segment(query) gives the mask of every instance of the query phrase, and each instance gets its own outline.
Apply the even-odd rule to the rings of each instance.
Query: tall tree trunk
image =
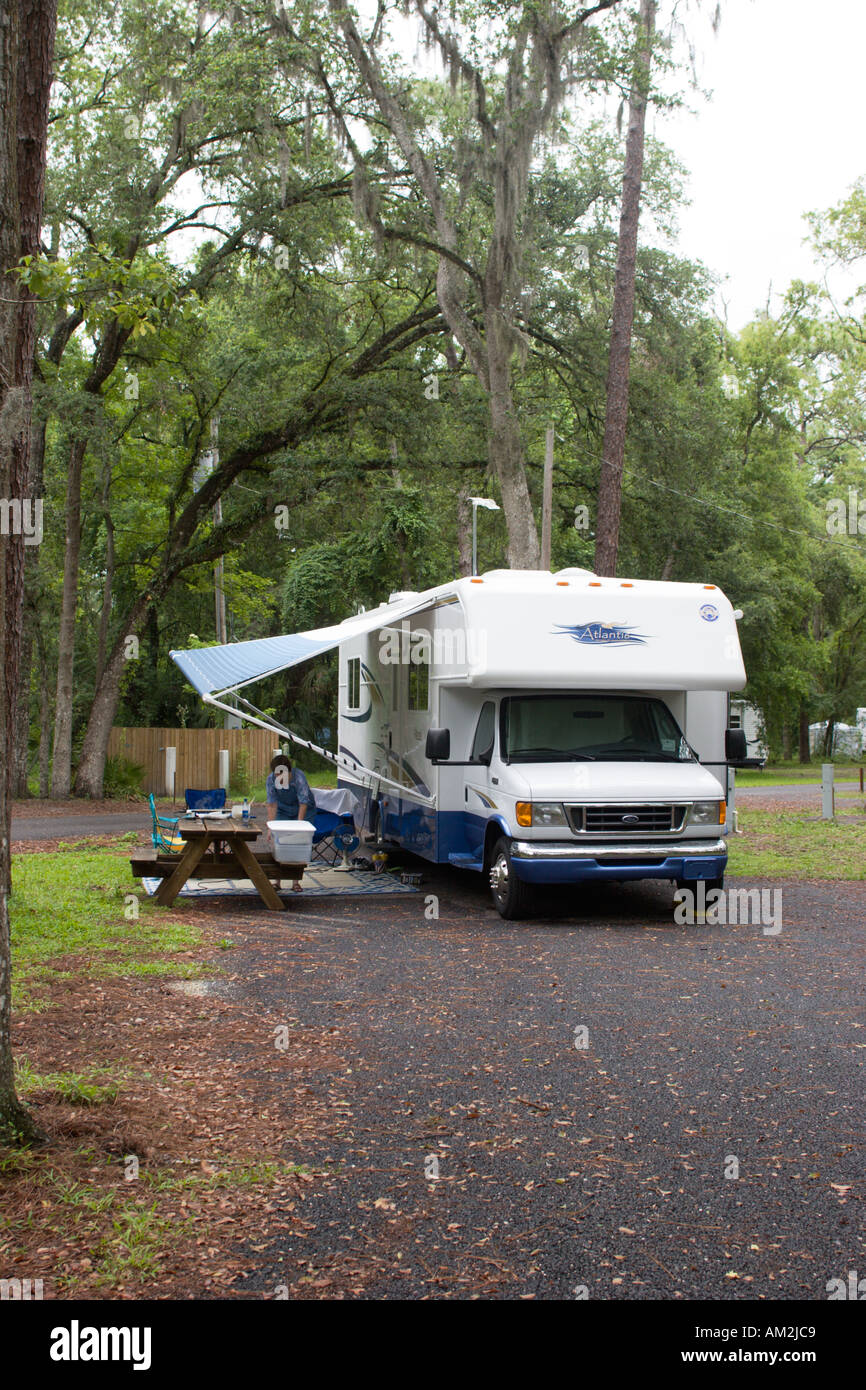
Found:
[[[38,773],[40,798],[48,798],[50,789],[51,721],[50,672],[46,649],[41,624],[36,627],[36,645],[38,653],[40,682]]]
[[[106,464],[103,480],[102,506],[106,535],[106,548],[103,593],[98,636],[95,680],[98,686],[104,670],[111,611],[115,565],[115,544],[114,527],[110,509],[111,462]]]
[[[57,671],[51,793],[53,798],[65,798],[70,795],[71,783],[74,662],[76,617],[78,600],[81,538],[81,480],[86,443],[85,439],[74,439],[70,448],[65,509],[66,527],[61,611],[58,633]]]
[[[641,0],[638,44],[629,107],[629,121],[626,145],[619,238],[612,316],[604,438],[597,511],[595,569],[599,575],[613,576],[616,572],[621,514],[622,480],[628,412],[631,347],[634,311],[636,258],[643,171],[645,124],[649,85],[652,43],[656,11],[656,0]]]
[[[669,581],[672,576],[678,549],[678,545],[674,541],[666,558],[660,577],[662,581]]]
[[[824,732],[823,745],[824,756],[828,759],[832,759],[834,747],[836,722],[834,718],[829,718]]]
[[[23,625],[19,661],[18,684],[12,747],[10,751],[10,795],[14,800],[29,797],[28,776],[29,745],[31,721],[31,685],[33,644],[31,623],[25,621]]]
[[[809,737],[809,716],[805,707],[800,708],[798,720],[798,743],[799,763],[808,765],[811,761],[811,755]]]
[[[510,569],[537,569],[540,564],[540,545],[526,475],[523,441],[513,397],[511,362],[513,351],[513,332],[502,311],[494,308],[486,313],[486,350],[490,428],[489,453],[491,467],[499,481],[508,537],[507,557]]]
[[[463,487],[458,494],[457,503],[457,516],[458,574],[463,577],[471,575],[472,567],[472,528],[471,505],[468,500],[469,494],[467,489]]]
[[[26,621],[23,628],[19,670],[15,740],[12,760],[12,797],[23,798],[28,796],[28,764],[31,717],[31,681],[33,658],[33,622]],[[41,422],[31,427],[28,495],[35,500],[43,496],[44,455],[46,426]],[[34,592],[38,585],[40,546],[26,546],[25,567],[26,610],[35,607]]]
[[[792,744],[791,727],[790,723],[787,719],[782,723],[781,736],[781,748],[783,761],[790,761],[792,757]]]
[[[52,795],[59,798],[69,797],[71,780],[75,632],[79,585],[81,534],[81,489],[83,464],[89,438],[85,435],[73,437],[70,445],[65,513],[66,523],[63,583],[59,629],[54,743],[52,767]],[[104,386],[120,361],[131,330],[113,319],[106,328],[102,338],[94,352],[89,373],[83,387],[85,398],[100,399]],[[130,260],[134,256],[136,243],[132,241],[127,249]]]
[[[14,269],[22,255],[38,251],[45,162],[45,149],[56,11],[55,0],[10,0],[0,8],[0,498],[24,500],[28,483],[33,364],[36,329],[36,305],[32,295],[23,290]],[[13,1142],[34,1142],[42,1137],[29,1111],[19,1101],[15,1091],[11,1036],[11,965],[9,899],[11,885],[10,842],[10,794],[18,692],[18,672],[23,610],[24,535],[0,536],[0,895],[0,1138]]]
[[[330,8],[345,39],[350,58],[377,104],[388,127],[400,147],[429,209],[435,241],[418,242],[438,249],[437,298],[443,317],[489,400],[489,462],[500,484],[508,538],[508,562],[512,568],[539,568],[540,548],[526,473],[523,444],[513,399],[511,364],[516,336],[505,311],[519,284],[520,213],[525,204],[527,177],[535,141],[552,118],[557,103],[550,83],[540,75],[560,66],[563,37],[577,25],[539,34],[537,19],[518,26],[504,84],[504,109],[497,123],[491,119],[482,76],[463,61],[455,35],[440,30],[437,12],[418,4],[418,12],[432,41],[438,44],[452,72],[471,70],[477,116],[493,167],[493,223],[484,274],[460,258],[458,227],[449,211],[449,201],[433,162],[421,148],[400,98],[389,86],[378,60],[375,39],[364,39],[342,0],[330,0]],[[405,232],[383,225],[367,185],[363,158],[317,58],[315,68],[356,164],[355,175],[365,180],[362,190],[365,214],[381,236],[404,240]],[[473,279],[484,306],[485,333],[479,331],[468,287]],[[544,61],[532,65],[529,79],[522,66],[531,34],[533,48],[544,48]],[[292,32],[285,13],[279,19],[284,32]],[[603,0],[597,8],[610,8],[617,0]]]
[[[113,583],[115,563],[114,528],[110,517],[106,515],[106,555],[102,602],[98,635],[96,666],[96,682],[100,680],[104,670],[113,593]]]
[[[125,667],[127,637],[138,634],[157,599],[157,590],[152,586],[134,605],[116,638],[95,691],[76,773],[75,795],[97,799],[102,798],[105,766],[109,738],[119,702],[120,688]]]

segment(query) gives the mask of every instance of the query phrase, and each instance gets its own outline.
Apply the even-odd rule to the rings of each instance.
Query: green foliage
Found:
[[[237,799],[251,796],[252,782],[249,751],[244,748],[240,748],[234,757],[228,789],[229,797]]]
[[[214,560],[221,551],[230,641],[329,624],[398,592],[440,583],[460,571],[459,495],[494,494],[485,396],[436,311],[436,256],[417,239],[427,225],[395,150],[344,60],[322,7],[293,7],[294,38],[267,5],[202,18],[193,0],[161,0],[146,13],[132,1],[67,0],[60,13],[43,254],[20,269],[41,305],[37,413],[45,422],[45,535],[28,607],[52,681],[63,555],[70,440],[86,438],[73,721],[80,742],[100,670],[100,625],[107,629],[107,655],[140,597],[166,580],[139,630],[140,653],[124,665],[116,723],[203,725],[212,718],[167,657],[170,649],[214,643]],[[763,709],[773,750],[794,738],[799,717],[845,719],[866,699],[866,577],[861,535],[828,536],[826,503],[864,485],[864,318],[862,300],[833,306],[822,287],[794,284],[778,320],[763,316],[733,337],[708,312],[709,275],[645,231],[638,255],[630,417],[624,480],[620,573],[719,583],[744,613],[740,628],[752,699]],[[514,392],[537,512],[546,426],[556,426],[552,565],[591,565],[624,144],[612,123],[564,102],[528,169],[512,300]],[[469,88],[391,55],[404,109],[441,181],[471,262],[484,254],[492,228],[491,154],[480,143]],[[279,677],[253,698],[314,739],[333,723],[336,664],[328,658]],[[354,154],[312,75],[307,46],[325,34],[335,103],[349,102],[357,127],[367,121],[366,177],[388,222],[406,236],[378,240],[352,206]],[[525,9],[469,4],[454,12],[476,28],[473,57],[487,68],[493,118],[505,110],[501,66]],[[859,184],[837,208],[812,218],[815,240],[828,262],[855,264],[866,252],[866,194]],[[601,89],[629,69],[632,19],[621,7],[595,27],[575,60]],[[672,232],[684,177],[667,149],[647,143],[642,227]],[[221,522],[210,503],[193,515],[208,473],[200,467],[218,417],[218,467],[232,466],[220,496]],[[502,514],[485,516],[480,532],[481,569],[504,563],[505,529]],[[135,771],[112,762],[105,790],[134,795]],[[120,345],[116,365],[93,391],[92,374],[111,344]],[[32,747],[43,674],[34,666]],[[577,506],[589,508],[589,527],[575,529]]]
[[[136,800],[143,795],[144,768],[124,757],[112,754],[106,759],[104,785],[104,793],[107,798]]]
[[[46,1092],[58,1100],[72,1105],[89,1106],[114,1103],[118,1097],[127,1071],[106,1066],[95,1067],[81,1073],[71,1072],[41,1074],[34,1072],[26,1059],[17,1058],[16,1063],[16,1089],[21,1096],[36,1092]]]

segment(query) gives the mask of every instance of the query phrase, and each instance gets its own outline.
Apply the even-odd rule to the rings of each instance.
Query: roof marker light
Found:
[[[569,587],[569,581],[556,581],[557,587]]]
[[[601,583],[598,581],[590,581],[588,587],[602,587]]]
[[[626,587],[630,588],[634,586],[633,582],[627,581],[623,581],[625,582],[621,582],[621,587]]]

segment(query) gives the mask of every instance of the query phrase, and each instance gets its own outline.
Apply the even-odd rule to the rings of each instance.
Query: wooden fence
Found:
[[[174,795],[182,802],[185,788],[210,789],[222,785],[219,753],[227,749],[229,757],[229,778],[234,777],[239,753],[243,750],[247,753],[247,770],[251,784],[262,783],[267,775],[271,758],[278,749],[278,737],[269,731],[254,729],[176,728],[132,728],[114,727],[110,733],[108,755],[126,758],[144,769],[143,790],[159,796]],[[174,789],[166,777],[166,749],[176,749],[176,769]]]

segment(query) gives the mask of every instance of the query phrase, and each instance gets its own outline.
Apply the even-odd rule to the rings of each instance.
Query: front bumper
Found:
[[[710,840],[684,840],[668,842],[576,844],[572,842],[515,840],[510,848],[514,872],[520,880],[536,883],[567,883],[587,879],[630,879],[653,878],[694,880],[719,878],[723,875],[727,861],[727,847],[724,839]]]

